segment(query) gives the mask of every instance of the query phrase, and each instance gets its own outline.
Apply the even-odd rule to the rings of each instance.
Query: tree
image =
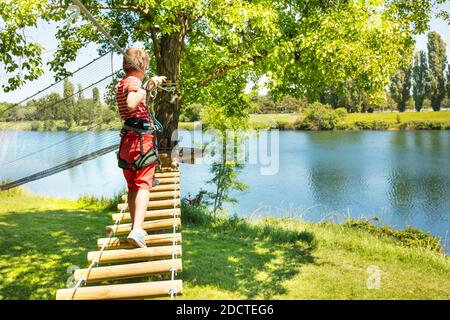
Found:
[[[237,102],[249,79],[255,82],[265,74],[268,79],[267,85],[276,101],[287,94],[297,98],[315,95],[325,84],[341,93],[346,82],[352,82],[353,87],[366,93],[368,100],[382,91],[404,56],[412,51],[414,35],[426,30],[434,0],[393,1],[389,0],[347,1],[330,1],[316,0],[302,1],[280,0],[269,1],[225,0],[173,0],[169,1],[83,0],[91,13],[111,34],[122,48],[137,41],[154,54],[150,71],[165,76],[180,85],[175,93],[161,92],[156,100],[156,116],[164,123],[166,130],[158,137],[161,147],[173,147],[170,139],[178,124],[181,99],[187,104],[196,102],[205,105],[210,96],[222,96],[219,91],[230,90],[229,83],[238,78],[240,86],[233,86],[234,91],[227,97]],[[0,60],[8,68],[16,70],[21,68],[16,62],[21,59],[28,63],[22,69],[26,72],[12,76],[5,90],[16,88],[26,81],[42,74],[42,47],[22,35],[23,28],[35,26],[38,18],[48,21],[62,21],[71,14],[67,11],[70,0],[15,0],[0,3],[3,22],[0,37],[2,41]],[[89,22],[78,27],[64,22],[58,31],[59,46],[50,65],[59,78],[69,74],[64,67],[76,58],[78,51],[90,42],[99,43],[101,53],[113,47]],[[221,101],[220,107],[230,101]],[[240,108],[238,104],[232,102],[233,107]]]
[[[75,110],[73,119],[78,127],[81,124],[82,120],[87,118],[87,104],[84,98],[83,92],[83,88],[81,84],[78,84],[77,97],[77,99],[75,105]]]
[[[67,129],[71,129],[74,119],[75,109],[74,88],[73,84],[68,80],[66,79],[64,82],[64,89],[63,93],[64,105],[63,119],[65,123]]]
[[[427,96],[429,89],[429,75],[428,64],[426,55],[425,51],[421,50],[415,54],[414,60],[413,73],[413,95],[415,106],[416,111],[420,112],[423,106],[423,102]]]
[[[397,107],[398,111],[403,112],[405,111],[408,101],[411,96],[411,84],[412,68],[410,64],[404,67],[400,67],[397,72],[393,75],[391,79],[391,83],[389,89],[391,96],[396,103],[397,103]]]
[[[245,167],[238,155],[241,151],[242,145],[243,131],[239,129],[245,129],[248,125],[246,121],[252,108],[248,95],[240,94],[236,102],[240,105],[239,109],[232,105],[220,105],[218,101],[226,101],[227,91],[222,91],[225,96],[218,99],[211,100],[207,107],[203,109],[201,115],[202,119],[209,129],[214,129],[216,134],[213,135],[212,149],[211,152],[212,156],[219,154],[219,158],[210,166],[210,172],[214,177],[206,182],[215,186],[215,192],[210,192],[206,195],[213,200],[213,212],[216,213],[218,209],[222,209],[225,202],[237,203],[237,199],[231,197],[230,193],[234,190],[242,191],[248,189],[247,185],[237,180],[238,173]],[[237,80],[234,85],[239,86],[239,82]],[[231,157],[228,153],[232,153]]]
[[[427,45],[428,51],[428,61],[430,72],[430,98],[433,110],[435,111],[439,111],[441,107],[441,103],[445,96],[445,74],[444,76],[447,61],[446,52],[446,45],[440,35],[436,32],[429,32],[428,35],[428,41]]]
[[[447,70],[447,98],[450,99],[450,65],[449,63]]]
[[[91,123],[96,120],[98,121],[98,119],[100,115],[101,104],[100,97],[100,92],[98,88],[96,87],[94,87],[92,91],[92,109],[89,114],[90,115],[89,120],[90,124]]]

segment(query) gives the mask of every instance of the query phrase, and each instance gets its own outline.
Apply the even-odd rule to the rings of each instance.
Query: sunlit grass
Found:
[[[347,117],[348,122],[353,123],[357,121],[369,121],[378,120],[387,121],[392,123],[397,122],[397,116],[399,117],[401,122],[412,121],[433,121],[450,122],[450,111],[440,111],[438,112],[406,112],[400,113],[396,112],[382,113],[358,113],[348,114]]]
[[[373,234],[364,230],[330,222],[312,223],[289,218],[281,219],[270,218],[252,222],[234,217],[212,217],[205,209],[183,207],[182,220],[183,250],[183,272],[178,275],[183,280],[184,292],[178,299],[421,299],[450,299],[450,258],[424,248],[405,247],[397,238]],[[33,197],[23,191],[12,191],[8,194],[0,193],[0,298],[5,299],[54,299],[57,288],[64,288],[70,275],[65,271],[72,265],[87,267],[86,255],[88,251],[96,250],[96,239],[105,235],[104,227],[112,222],[110,212],[105,211],[102,203]],[[367,267],[376,265],[381,271],[381,289],[367,289]],[[143,281],[147,279],[134,279],[127,282]]]

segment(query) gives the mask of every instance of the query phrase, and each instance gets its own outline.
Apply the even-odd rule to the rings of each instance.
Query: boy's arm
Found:
[[[134,83],[134,84],[130,86],[128,90],[127,103],[127,108],[129,112],[130,112],[134,111],[139,104],[146,96],[146,90],[141,88]],[[151,78],[151,80],[147,82],[146,87],[147,85],[147,90],[151,91],[152,90],[161,84],[162,82],[166,81],[166,77],[164,76],[156,76]]]
[[[146,92],[144,89],[140,88],[136,91],[131,91],[128,93],[127,100],[127,108],[129,112],[131,112],[135,110],[136,108],[140,103],[146,96]]]

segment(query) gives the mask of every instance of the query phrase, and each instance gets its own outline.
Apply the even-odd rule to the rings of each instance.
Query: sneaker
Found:
[[[147,232],[143,231],[145,230],[140,231],[132,230],[129,234],[127,238],[127,241],[132,245],[137,248],[147,248],[147,247],[145,240],[146,235],[147,237]]]

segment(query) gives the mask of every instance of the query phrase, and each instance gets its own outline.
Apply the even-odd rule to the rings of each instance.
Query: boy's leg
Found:
[[[150,194],[149,190],[145,189],[141,189],[136,192],[134,204],[134,216],[132,217],[133,221],[132,229],[138,231],[144,230],[143,229],[143,223],[145,218],[145,214],[147,210],[149,199],[149,194]]]
[[[135,207],[136,197],[138,192],[136,191],[133,192],[129,191],[128,194],[128,205],[130,213],[132,224],[132,228],[133,228],[136,206]]]

